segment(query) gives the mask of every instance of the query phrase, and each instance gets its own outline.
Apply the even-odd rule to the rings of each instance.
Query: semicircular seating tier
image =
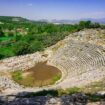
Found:
[[[102,46],[96,46],[98,45],[83,42],[75,41],[71,40],[73,41],[69,41],[68,44],[64,47],[63,48],[59,48],[56,52],[52,57],[50,62],[56,66],[64,69],[60,69],[65,72],[65,75],[62,81],[63,82],[58,83],[58,85],[57,86],[65,88],[72,86],[77,86],[84,85],[93,81],[98,80],[101,78],[105,77],[105,54],[104,50]]]

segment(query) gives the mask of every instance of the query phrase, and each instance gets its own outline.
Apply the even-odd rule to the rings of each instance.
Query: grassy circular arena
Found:
[[[37,64],[36,63],[35,67],[32,68],[28,70],[24,71],[18,71],[12,72],[12,76],[13,80],[15,80],[18,84],[28,87],[40,87],[44,86],[51,85],[53,84],[61,78],[61,71],[57,68],[46,64],[46,62],[41,62]]]

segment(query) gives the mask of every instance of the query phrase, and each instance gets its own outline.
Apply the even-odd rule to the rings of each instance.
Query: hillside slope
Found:
[[[57,44],[50,47],[46,49],[42,52],[37,52],[33,54],[23,55],[25,56],[14,57],[6,59],[0,61],[0,74],[1,72],[0,81],[0,87],[3,88],[4,88],[4,92],[9,93],[14,92],[16,93],[24,91],[37,91],[45,89],[64,88],[64,89],[72,87],[77,86],[79,87],[84,86],[92,82],[94,82],[102,79],[105,78],[105,30],[99,29],[87,29],[89,30],[85,30],[71,34],[68,36],[63,40],[58,42]],[[47,64],[50,65],[54,66],[60,69],[62,73],[62,78],[54,85],[46,87],[36,88],[25,88],[14,82],[10,77],[5,74],[12,71],[22,70],[26,70],[36,65],[38,61],[39,62],[44,62],[42,61],[47,61]]]
[[[0,22],[13,22],[11,21],[18,22],[29,22],[29,20],[21,17],[8,16],[0,16]]]

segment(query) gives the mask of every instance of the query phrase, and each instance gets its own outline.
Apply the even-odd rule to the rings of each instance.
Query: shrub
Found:
[[[59,80],[60,80],[61,76],[62,75],[57,75],[52,79],[51,84],[53,84]]]
[[[29,47],[29,43],[28,43],[24,41],[19,41],[16,43],[15,44],[13,47],[13,50],[16,56],[17,55],[23,55],[29,53],[30,53]]]
[[[16,71],[12,73],[12,77],[15,81],[22,80],[22,71],[18,70],[20,71]]]

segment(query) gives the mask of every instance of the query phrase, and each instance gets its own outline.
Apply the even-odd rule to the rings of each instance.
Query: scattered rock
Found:
[[[96,93],[96,95],[103,96],[105,96],[105,91],[100,91]]]

